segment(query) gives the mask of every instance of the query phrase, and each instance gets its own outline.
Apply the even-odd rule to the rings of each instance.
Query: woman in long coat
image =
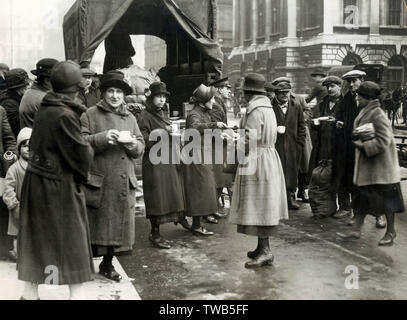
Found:
[[[146,149],[143,158],[143,188],[147,219],[149,219],[151,224],[151,232],[149,239],[155,247],[162,249],[170,249],[171,245],[160,235],[160,224],[171,222],[177,223],[180,221],[189,231],[190,227],[183,214],[184,210],[184,193],[182,185],[181,175],[172,156],[172,139],[171,134],[173,130],[168,116],[164,110],[167,99],[170,94],[167,90],[165,83],[156,82],[149,87],[151,94],[147,100],[147,108],[140,114],[138,122],[141,131],[146,145]],[[152,132],[159,133],[160,130],[168,139],[168,144],[161,149],[162,152],[168,152],[168,163],[153,164],[151,160],[153,156],[165,158],[164,154],[150,154],[151,148],[157,144],[156,140],[150,142],[150,135]],[[165,139],[160,142],[165,144]]]
[[[92,247],[94,256],[103,256],[103,260],[99,267],[99,272],[110,280],[120,281],[121,277],[115,270],[112,264],[113,255],[130,254],[135,240],[134,227],[137,180],[135,170],[135,159],[141,156],[144,150],[144,141],[134,116],[128,111],[124,102],[124,95],[129,95],[133,89],[124,81],[124,75],[117,71],[112,71],[105,74],[101,80],[101,91],[103,99],[95,106],[88,109],[81,118],[82,132],[95,151],[95,156],[91,167],[86,185],[86,197],[90,227]],[[122,131],[127,131],[129,136],[125,137]]]
[[[246,163],[239,166],[235,182],[230,218],[230,222],[236,224],[239,233],[258,237],[258,246],[254,251],[248,252],[248,256],[251,260],[245,264],[247,268],[259,267],[272,264],[274,258],[270,250],[269,238],[272,234],[274,227],[279,225],[280,220],[288,220],[288,213],[285,180],[281,161],[275,146],[277,138],[277,121],[270,101],[265,95],[264,87],[265,79],[261,74],[249,74],[245,79],[244,89],[245,97],[248,102],[247,111],[241,122],[241,128],[246,131],[245,145],[249,139],[256,142],[253,148],[249,151],[246,157]],[[244,172],[245,168],[251,171]]]
[[[73,102],[78,90],[78,85],[82,78],[79,66],[71,62],[61,62],[54,67],[51,76],[51,81],[54,91],[46,95],[37,114],[30,142],[30,150],[32,154],[22,187],[20,221],[18,239],[18,279],[26,282],[22,299],[31,300],[38,300],[38,284],[70,285],[72,298],[80,298],[77,285],[92,280],[93,264],[84,192],[81,185],[87,178],[87,174],[92,160],[93,150],[86,142],[81,134],[80,125],[80,115],[86,108]]]
[[[387,228],[385,236],[380,240],[379,245],[384,246],[392,245],[396,235],[394,224],[395,216],[394,214],[404,212],[405,208],[400,185],[400,169],[391,124],[382,108],[378,99],[380,94],[380,88],[375,82],[365,81],[357,91],[357,98],[360,111],[354,123],[354,144],[356,148],[354,175],[354,183],[356,187],[353,203],[355,222],[352,232],[342,235],[346,238],[354,238],[359,239],[361,235],[360,231],[366,215],[370,214],[376,217],[385,214],[387,222]],[[370,132],[358,132],[358,128],[368,125],[375,129]]]
[[[194,235],[201,236],[210,236],[214,234],[201,226],[201,218],[212,215],[217,212],[216,186],[212,164],[204,164],[204,154],[212,154],[212,144],[204,145],[204,130],[227,128],[227,125],[221,122],[212,122],[211,116],[208,111],[212,109],[214,103],[215,89],[206,87],[205,85],[201,85],[193,93],[192,99],[195,103],[195,107],[188,115],[186,122],[186,130],[197,130],[201,138],[201,142],[199,153],[194,151],[192,156],[196,161],[190,164],[184,164],[185,205],[186,215],[193,217],[193,224],[191,230]]]

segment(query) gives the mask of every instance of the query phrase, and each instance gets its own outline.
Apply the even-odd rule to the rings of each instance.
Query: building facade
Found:
[[[234,47],[229,57],[229,73],[235,83],[249,72],[258,72],[264,74],[269,81],[282,75],[291,78],[295,92],[304,93],[312,86],[308,75],[316,68],[329,69],[335,66],[365,63],[370,64],[382,64],[385,68],[382,86],[392,89],[407,81],[407,0],[233,0],[233,35]]]
[[[224,55],[224,74],[228,74],[228,57],[232,51],[233,47],[233,0],[216,0],[216,22],[217,32],[216,37],[222,48]],[[162,40],[156,37],[146,36],[144,47],[145,49],[145,69],[152,69],[158,72],[162,67],[166,65],[166,58],[167,54],[165,41]]]

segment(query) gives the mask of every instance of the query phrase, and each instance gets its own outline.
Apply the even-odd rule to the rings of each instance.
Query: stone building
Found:
[[[292,79],[296,92],[304,92],[313,84],[309,84],[309,73],[317,67],[328,70],[334,66],[365,63],[372,64],[382,64],[385,68],[382,85],[391,89],[407,81],[407,0],[233,0],[233,33],[234,47],[229,57],[230,73],[232,79],[236,82],[247,73],[253,71],[262,73],[270,80],[279,76],[286,76]]]
[[[224,74],[228,74],[228,57],[232,51],[233,47],[233,0],[216,0],[216,8],[217,16],[216,20],[217,38],[224,54]],[[162,40],[156,37],[146,36],[144,47],[145,49],[145,69],[153,69],[157,71],[161,68],[166,65],[166,58],[167,54],[165,41]]]

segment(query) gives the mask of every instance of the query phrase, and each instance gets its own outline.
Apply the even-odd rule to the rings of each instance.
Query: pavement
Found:
[[[113,262],[115,268],[123,277],[122,281],[118,283],[109,280],[97,274],[94,275],[95,279],[92,281],[83,284],[83,290],[84,300],[141,300],[141,299],[131,282],[132,280],[127,275],[118,261],[115,258]],[[0,261],[0,300],[19,300],[23,291],[24,283],[18,280],[17,277],[16,264],[8,261]],[[69,300],[69,286],[55,286],[41,285],[39,289],[40,300]],[[97,270],[102,259],[94,259],[95,270]]]

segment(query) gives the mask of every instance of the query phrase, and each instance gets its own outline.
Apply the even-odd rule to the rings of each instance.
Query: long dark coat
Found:
[[[326,122],[321,122],[320,125],[316,126],[311,122],[311,132],[312,146],[313,146],[311,155],[309,175],[312,175],[312,171],[317,167],[319,162],[324,159],[328,160],[332,160],[332,152],[333,136],[335,128],[335,124],[331,124]],[[313,118],[323,117],[330,116],[334,117],[338,107],[340,104],[342,99],[340,99],[330,111],[329,106],[329,98],[330,97],[326,96],[321,103],[314,107],[313,112]]]
[[[85,196],[81,185],[86,179],[93,155],[93,151],[81,135],[80,124],[80,113],[84,111],[82,106],[76,104],[66,96],[50,92],[45,97],[37,114],[30,142],[32,156],[28,166],[22,189],[19,233],[18,268],[18,276],[19,280],[42,284],[50,274],[59,276],[57,280],[59,285],[80,283],[90,281],[93,270],[93,266],[87,214],[86,213]],[[58,269],[52,269],[54,265]]]
[[[216,188],[213,169],[213,165],[203,164],[192,164],[184,165],[185,203],[186,215],[191,216],[206,216],[214,213],[217,211]],[[195,129],[200,132],[202,141],[202,160],[204,151],[203,146],[204,141],[203,134],[205,129],[212,129],[216,128],[216,122],[212,122],[210,114],[202,107],[197,104],[189,114],[186,121],[186,129]]]
[[[226,105],[223,99],[219,95],[215,95],[215,103],[212,110],[209,111],[211,118],[211,122],[222,122],[228,125],[227,114],[227,110]],[[227,188],[231,188],[234,180],[234,174],[223,173],[223,164],[217,164],[214,163],[213,167],[215,178],[216,188],[219,189]],[[227,144],[225,140],[224,145],[224,149],[223,154],[226,159],[226,154]],[[213,159],[215,162],[215,152],[213,152]]]
[[[355,148],[352,142],[352,135],[354,122],[359,112],[355,98],[351,92],[349,91],[338,106],[335,115],[336,120],[344,123],[343,128],[335,128],[334,132],[333,153],[332,157],[333,157],[332,185],[335,190],[338,190],[341,186],[347,189],[352,188],[353,184],[353,173],[355,162]]]
[[[297,183],[299,168],[299,164],[302,154],[302,150],[304,146],[306,137],[306,132],[303,109],[296,99],[292,97],[290,97],[286,116],[282,111],[278,103],[277,99],[273,99],[273,109],[275,113],[277,121],[277,126],[285,126],[286,130],[285,134],[279,134],[277,138],[276,147],[280,157],[285,176],[287,190],[294,193],[297,187]]]
[[[93,148],[95,152],[94,160],[91,166],[86,187],[86,196],[91,235],[92,245],[103,246],[115,246],[115,252],[129,251],[134,243],[134,221],[137,181],[135,170],[135,160],[142,155],[144,148],[144,141],[134,116],[124,107],[122,112],[114,112],[103,100],[95,106],[88,109],[81,117],[82,133]],[[121,145],[109,145],[106,135],[109,129],[116,129],[120,131],[130,131],[138,139],[138,146],[132,150],[128,150]]]
[[[0,122],[1,120],[0,127],[0,159],[3,159],[3,156],[6,151],[11,151],[17,154],[16,140],[14,135],[9,124],[6,111],[1,105],[0,108]],[[0,177],[5,177],[6,173],[6,168],[3,167],[3,164],[0,160]]]
[[[11,89],[5,91],[0,99],[0,105],[3,106],[7,113],[7,117],[11,128],[16,138],[20,130],[19,109],[22,98],[15,90]]]
[[[167,164],[153,164],[150,160],[150,149],[158,143],[155,141],[149,141],[150,134],[155,130],[165,130],[165,127],[171,125],[170,121],[164,112],[157,112],[151,107],[149,107],[140,114],[138,124],[144,139],[146,145],[146,149],[143,158],[142,166],[144,199],[145,203],[147,216],[162,216],[171,213],[181,212],[184,211],[184,191],[182,186],[181,173],[177,166],[173,161],[172,152],[172,140],[170,135],[169,137],[168,154],[169,156]]]

